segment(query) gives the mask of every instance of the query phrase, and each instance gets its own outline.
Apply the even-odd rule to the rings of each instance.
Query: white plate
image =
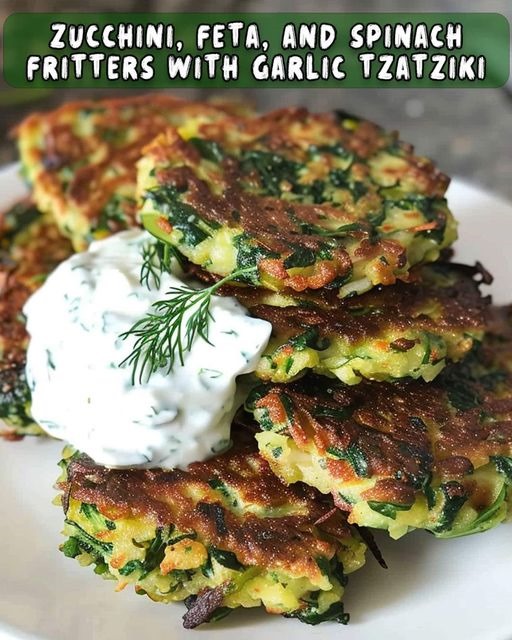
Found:
[[[51,504],[61,445],[51,440],[27,439],[20,443],[0,442],[0,496],[2,512],[0,523],[0,638],[26,638],[56,640],[135,640],[161,638],[166,640],[191,639],[195,635],[214,640],[276,640],[286,634],[293,634],[294,639],[391,640],[510,640],[512,636],[512,524],[505,524],[485,534],[454,540],[437,540],[422,531],[410,534],[396,543],[379,534],[378,540],[390,568],[385,572],[368,555],[367,566],[350,578],[345,601],[352,618],[348,627],[327,623],[313,628],[292,620],[270,617],[259,611],[238,611],[213,627],[206,625],[195,631],[184,631],[181,626],[182,604],[163,606],[126,590],[122,593],[113,593],[114,582],[100,580],[89,568],[82,568],[57,551],[62,523],[62,512]],[[456,180],[449,190],[450,205],[460,221],[460,240],[457,246],[457,258],[473,263],[478,258],[497,277],[492,289],[496,301],[502,303],[511,300],[512,260],[509,256],[509,243],[512,236],[512,205]],[[0,172],[0,211],[23,194],[23,188],[13,167]]]

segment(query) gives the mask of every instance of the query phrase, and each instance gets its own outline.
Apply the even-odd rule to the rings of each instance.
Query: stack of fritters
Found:
[[[512,379],[496,358],[494,345],[486,342],[461,364],[448,366],[431,384],[407,380],[388,385],[369,381],[351,387],[315,376],[306,377],[287,385],[266,385],[254,390],[247,404],[263,431],[257,435],[260,451],[277,475],[287,482],[301,481],[332,495],[335,503],[349,514],[349,522],[363,526],[388,529],[392,537],[397,538],[415,528],[427,529],[439,537],[453,537],[486,530],[505,518],[507,488],[512,479]],[[508,359],[512,364],[512,344],[507,342]]]
[[[413,529],[425,529],[442,538],[488,530],[506,517],[508,488],[512,480],[512,341],[505,312],[491,311],[484,287],[491,279],[483,267],[452,263],[447,250],[456,238],[456,224],[444,197],[449,180],[428,160],[414,155],[412,148],[378,126],[343,113],[313,114],[303,109],[286,109],[260,116],[241,112],[238,107],[204,105],[152,98],[68,105],[51,114],[34,116],[19,127],[21,153],[36,203],[80,249],[92,239],[141,222],[159,241],[173,246],[192,275],[207,282],[226,280],[219,294],[236,296],[252,315],[272,322],[273,335],[252,380],[252,392],[233,426],[233,447],[226,453],[183,470],[108,470],[78,452],[66,451],[59,485],[66,520],[64,554],[96,567],[95,571],[160,601],[186,600],[185,627],[217,619],[237,607],[264,606],[268,612],[285,614],[313,624],[326,620],[348,621],[341,600],[347,574],[364,564],[365,540],[373,546],[366,527],[386,529],[395,539]],[[20,322],[19,351],[22,355],[26,336]],[[25,388],[22,405],[27,415],[30,394]]]
[[[471,267],[436,260],[455,239],[455,222],[443,196],[449,181],[427,160],[413,155],[412,149],[375,125],[341,113],[316,115],[295,108],[231,124],[230,128],[205,123],[191,141],[170,130],[149,145],[138,170],[141,219],[146,227],[214,278],[240,273],[224,292],[237,297],[255,315],[273,323],[273,337],[256,373],[261,379],[275,383],[256,387],[246,404],[262,430],[257,436],[260,452],[285,483],[304,482],[331,496],[352,524],[387,529],[396,538],[414,528],[425,528],[444,538],[487,529],[505,518],[509,460],[512,453],[510,377],[494,359],[493,347],[484,336],[489,322],[488,301],[478,289],[492,279],[481,266]]]

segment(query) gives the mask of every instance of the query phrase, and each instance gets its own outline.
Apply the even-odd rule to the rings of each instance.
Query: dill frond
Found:
[[[156,289],[160,288],[162,273],[170,272],[171,268],[171,259],[174,257],[183,269],[184,265],[184,260],[174,247],[165,243],[160,241],[148,242],[142,246],[142,263],[140,275],[140,283],[150,289],[154,286]]]
[[[198,290],[188,286],[171,288],[167,293],[169,298],[155,302],[152,306],[152,311],[133,325],[131,329],[121,335],[122,340],[133,335],[136,339],[132,351],[119,365],[132,365],[132,385],[137,381],[141,384],[149,379],[157,370],[162,369],[169,373],[178,361],[183,366],[185,353],[191,350],[194,340],[198,337],[208,342],[209,324],[211,318],[210,307],[212,297],[221,286],[249,273],[257,271],[257,266],[237,270],[206,288]],[[148,254],[147,266],[143,274],[155,279],[153,268],[154,255]],[[159,283],[161,271],[157,271],[157,277]],[[159,262],[158,269],[163,264]]]

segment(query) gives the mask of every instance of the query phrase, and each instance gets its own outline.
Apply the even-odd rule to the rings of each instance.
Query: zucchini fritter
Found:
[[[25,362],[28,337],[22,312],[23,307],[27,299],[42,283],[50,271],[73,252],[68,241],[60,235],[55,225],[46,216],[42,216],[30,202],[22,202],[0,217],[0,418],[8,427],[3,436],[12,437],[27,435],[38,435],[42,433],[39,427],[33,423],[30,413],[30,394],[25,375]]]
[[[385,132],[375,124],[342,114],[313,114],[304,109],[291,108],[250,119],[235,118],[199,126],[192,137],[171,129],[157,138],[145,150],[139,165],[138,187],[141,221],[150,232],[176,247],[190,261],[217,275],[226,276],[244,268],[239,280],[274,291],[287,287],[297,291],[327,287],[338,291],[340,297],[361,293],[378,284],[389,285],[407,276],[412,265],[437,260],[440,250],[454,242],[457,228],[443,196],[449,181],[429,160],[413,155],[411,146],[398,141],[396,134]]]
[[[143,147],[168,126],[182,127],[184,133],[192,136],[198,123],[219,120],[228,112],[238,112],[240,105],[223,103],[217,107],[204,103],[192,103],[162,94],[116,99],[67,103],[51,113],[37,113],[28,117],[17,129],[19,148],[25,174],[33,189],[33,197],[40,210],[53,216],[63,234],[71,239],[76,250],[83,250],[91,240],[100,238],[113,232],[134,226],[136,219],[135,195],[136,165]]]
[[[273,294],[262,289],[231,286],[225,292],[237,297],[255,316],[269,321],[273,327],[273,335],[255,374],[260,378],[285,384],[310,369],[319,374],[337,377],[347,384],[358,384],[363,378],[388,381],[409,376],[429,381],[435,378],[449,361],[458,361],[468,353],[476,342],[483,339],[489,300],[481,297],[478,286],[481,281],[489,282],[488,274],[482,269],[447,263],[438,263],[414,269],[410,284],[399,282],[391,287],[378,287],[367,293],[340,301],[335,292],[323,290],[306,295],[292,292]]]
[[[161,602],[185,600],[189,610],[184,617],[185,626],[190,627],[222,617],[235,608],[264,606],[269,613],[284,614],[314,625],[325,620],[348,621],[341,601],[347,574],[364,564],[365,545],[352,534],[343,516],[311,488],[304,485],[286,487],[274,475],[267,464],[258,454],[254,438],[239,428],[234,430],[235,444],[231,450],[206,462],[192,464],[187,471],[137,470],[114,470],[99,466],[86,456],[68,451],[61,463],[63,474],[57,486],[63,490],[62,503],[66,516],[64,533],[68,538],[61,548],[65,555],[76,558],[82,564],[96,564],[95,572],[118,581],[117,591],[132,583],[137,592]]]
[[[331,493],[339,507],[349,513],[349,522],[364,526],[386,529],[396,538],[415,528],[427,529],[439,537],[453,537],[485,530],[502,521],[506,514],[505,500],[512,475],[512,339],[490,337],[461,363],[447,367],[431,384],[415,381],[388,383],[365,382],[351,387],[311,375],[288,385],[265,385],[253,391],[246,406],[253,412],[262,430],[256,437],[262,454],[269,462],[274,472],[287,483],[303,481],[325,493]]]

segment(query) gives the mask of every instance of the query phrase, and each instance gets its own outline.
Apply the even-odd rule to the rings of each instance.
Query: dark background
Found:
[[[403,139],[413,143],[419,153],[434,158],[442,170],[512,199],[512,87],[511,83],[502,89],[435,90],[391,89],[386,90],[358,89],[275,89],[238,91],[238,95],[251,101],[260,109],[265,110],[280,106],[301,104],[317,110],[340,108],[374,120],[389,128],[399,130]],[[237,11],[254,13],[260,11],[306,12],[317,11],[402,11],[407,12],[430,11],[459,11],[500,12],[512,22],[512,0],[251,0],[83,0],[79,2],[50,0],[0,0],[0,21],[15,11],[141,11],[145,12],[202,11]],[[8,135],[9,130],[25,115],[34,110],[49,109],[67,100],[95,96],[112,95],[107,91],[75,90],[36,91],[11,89],[2,83],[0,89],[0,164],[16,160],[16,150]],[[186,97],[204,98],[208,93],[199,89],[173,92]],[[131,92],[115,90],[116,97]],[[237,95],[231,88],[224,95]]]

